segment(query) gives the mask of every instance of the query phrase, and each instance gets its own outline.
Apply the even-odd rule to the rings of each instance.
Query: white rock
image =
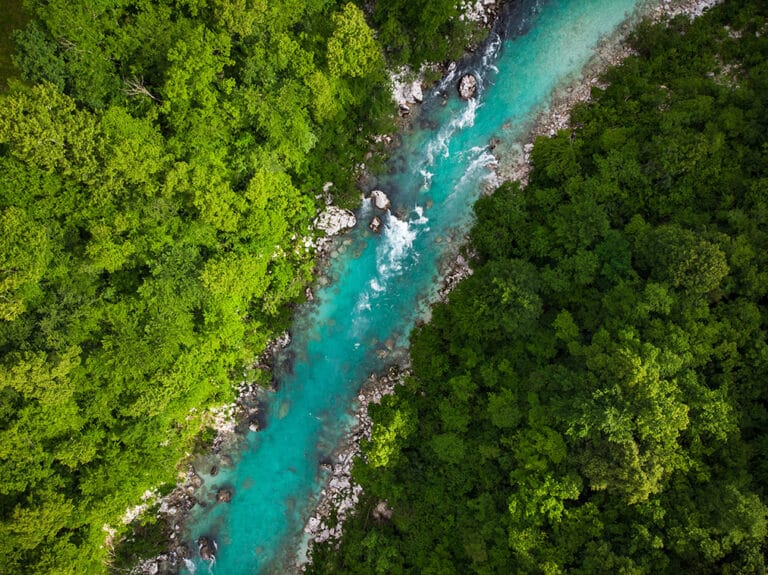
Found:
[[[402,110],[402,107],[411,104],[421,103],[423,100],[423,90],[422,86],[423,76],[423,70],[419,72],[415,80],[410,80],[413,76],[413,72],[408,66],[404,66],[390,73],[392,85],[392,95],[393,99]]]
[[[459,84],[458,89],[460,95],[463,99],[467,100],[475,96],[477,89],[477,80],[473,74],[469,73],[464,75],[460,80]]]
[[[377,209],[382,210],[386,210],[390,208],[390,201],[386,194],[381,190],[376,189],[370,192],[370,198]]]
[[[413,100],[418,103],[423,103],[423,92],[421,83],[418,79],[411,84],[410,90]]]
[[[306,530],[306,532],[312,532],[316,530],[320,527],[320,519],[314,516],[309,519]]]
[[[314,224],[317,229],[323,231],[328,236],[337,235],[342,231],[356,226],[356,220],[355,216],[351,211],[340,208],[336,206],[328,206],[315,220]]]

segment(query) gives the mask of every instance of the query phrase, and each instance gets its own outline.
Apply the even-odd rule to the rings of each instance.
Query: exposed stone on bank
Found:
[[[442,286],[438,291],[439,301],[446,302],[449,294],[461,281],[472,275],[473,271],[470,266],[469,261],[471,255],[466,256],[458,254],[444,273],[444,277]]]
[[[339,448],[328,461],[321,462],[320,466],[330,471],[327,483],[321,492],[319,502],[314,512],[305,524],[304,531],[308,536],[308,547],[307,554],[309,558],[313,545],[337,539],[341,536],[344,522],[354,510],[363,489],[353,481],[351,474],[354,459],[360,454],[360,443],[362,439],[370,439],[373,424],[368,413],[368,406],[373,403],[379,404],[384,396],[393,394],[396,386],[402,384],[411,371],[393,364],[385,375],[371,374],[357,397],[357,407],[355,411],[355,425],[348,431]],[[384,503],[382,517],[391,517],[391,512]]]
[[[322,231],[328,236],[334,236],[348,229],[353,228],[356,224],[356,218],[353,212],[333,205],[329,206],[315,218],[314,224],[316,229]]]
[[[410,108],[411,105],[423,103],[423,72],[415,73],[407,65],[390,72],[390,77],[392,84],[392,97],[399,108],[405,107]]]
[[[466,21],[475,22],[488,27],[496,17],[498,10],[497,0],[475,0],[474,2],[470,0],[466,0],[461,3],[461,12],[458,18],[462,21]]]

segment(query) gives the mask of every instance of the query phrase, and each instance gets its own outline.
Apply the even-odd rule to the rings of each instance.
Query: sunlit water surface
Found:
[[[358,227],[339,241],[342,253],[331,262],[331,285],[315,289],[316,300],[299,311],[292,329],[293,341],[286,352],[292,359],[276,375],[280,385],[269,401],[266,429],[248,435],[234,465],[213,477],[202,475],[207,485],[201,495],[209,505],[196,507],[188,526],[190,547],[201,534],[215,538],[218,548],[214,565],[197,559],[186,564],[189,571],[227,575],[289,572],[289,565],[301,551],[301,532],[327,476],[319,462],[333,453],[348,426],[358,390],[370,373],[384,370],[407,345],[408,334],[417,319],[424,316],[438,289],[440,264],[466,233],[473,217],[471,207],[492,174],[493,157],[488,145],[492,137],[511,142],[524,136],[533,117],[547,104],[554,90],[577,77],[594,52],[600,38],[612,32],[635,8],[636,0],[524,0],[516,4],[506,24],[505,41],[493,37],[482,54],[460,67],[427,96],[414,130],[407,134],[390,164],[390,173],[376,183],[392,198],[392,213],[381,214],[385,227],[379,236],[366,229],[374,213],[368,202],[361,207]],[[455,86],[460,74],[470,70],[481,80],[477,99],[466,102],[457,98]],[[235,491],[231,502],[214,504],[216,486],[230,485]]]

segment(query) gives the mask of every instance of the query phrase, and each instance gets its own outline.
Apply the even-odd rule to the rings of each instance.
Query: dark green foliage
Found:
[[[2,14],[2,18],[0,18],[0,94],[8,89],[7,82],[18,74],[13,65],[12,57],[14,50],[13,31],[23,28],[27,18],[22,6],[22,0],[0,0],[0,14]]]
[[[373,21],[388,59],[396,63],[409,63],[416,67],[425,62],[440,62],[460,57],[465,47],[470,41],[479,39],[480,32],[475,24],[460,20],[460,3],[455,0],[390,0],[385,2],[376,2],[373,11]]]
[[[316,573],[506,574],[511,573],[765,573],[767,520],[766,409],[768,256],[766,66],[768,59],[768,13],[764,2],[727,2],[693,24],[681,17],[664,26],[642,25],[633,40],[639,54],[607,73],[611,85],[572,113],[575,129],[535,143],[530,184],[524,189],[509,183],[477,203],[472,242],[479,253],[474,274],[452,293],[448,304],[435,307],[431,322],[415,332],[412,342],[413,377],[373,413],[376,426],[355,472],[367,494],[336,552],[321,546],[312,570]],[[374,507],[385,499],[393,510],[392,521],[375,519]]]

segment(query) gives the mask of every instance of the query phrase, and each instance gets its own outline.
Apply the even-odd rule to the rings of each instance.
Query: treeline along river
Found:
[[[316,288],[315,301],[298,311],[292,330],[293,340],[276,367],[277,390],[269,398],[264,430],[247,435],[232,467],[222,469],[215,477],[202,474],[205,484],[200,497],[210,504],[194,508],[186,533],[191,545],[201,536],[211,536],[217,543],[216,562],[189,561],[187,570],[230,575],[285,572],[303,552],[302,529],[327,476],[320,462],[332,456],[349,424],[358,390],[371,372],[381,372],[407,354],[408,335],[416,320],[425,317],[439,287],[441,264],[456,251],[471,223],[472,205],[485,188],[494,184],[496,160],[489,144],[493,138],[512,145],[526,134],[537,114],[546,106],[557,89],[577,79],[601,38],[611,33],[638,8],[635,0],[524,0],[507,9],[483,49],[461,64],[427,95],[413,130],[403,134],[402,143],[390,161],[388,173],[375,182],[393,201],[388,213],[378,213],[384,222],[380,235],[366,228],[375,210],[366,200],[358,212],[358,227],[336,241],[338,256],[329,261],[330,284]],[[458,78],[471,71],[479,83],[477,97],[463,102],[455,91]],[[234,489],[231,502],[215,504],[216,487],[226,485]]]

